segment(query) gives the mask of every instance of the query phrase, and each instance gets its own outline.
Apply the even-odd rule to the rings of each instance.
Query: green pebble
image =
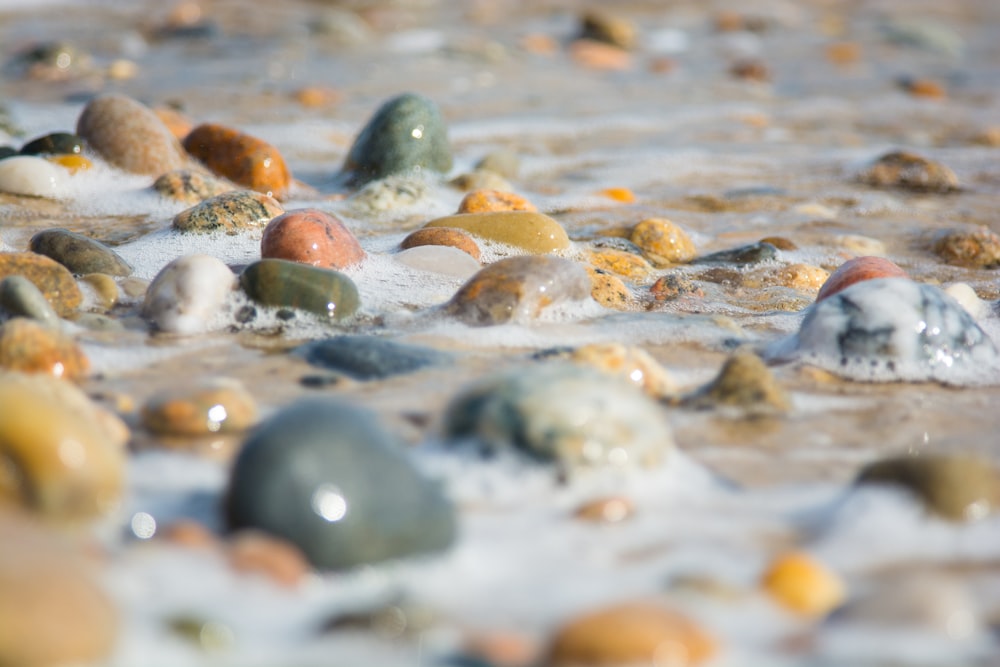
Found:
[[[360,305],[357,287],[348,276],[340,272],[291,261],[271,258],[258,261],[248,266],[240,277],[241,287],[252,300],[267,306],[293,308],[338,320],[348,317],[354,313]]]

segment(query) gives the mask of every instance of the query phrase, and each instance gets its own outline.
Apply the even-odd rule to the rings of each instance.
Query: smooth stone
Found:
[[[82,294],[71,273],[60,264],[45,256],[30,252],[0,252],[0,279],[15,275],[19,275],[31,281],[42,293],[53,308],[62,318],[77,310],[82,301]]]
[[[57,519],[84,519],[107,513],[116,508],[124,487],[125,457],[124,445],[129,431],[120,420],[93,404],[85,394],[70,383],[47,375],[7,372],[0,375],[0,454],[10,465],[0,469],[0,503],[11,502],[43,515]]]
[[[256,423],[258,416],[257,403],[240,381],[226,378],[215,378],[200,381],[192,385],[180,385],[159,391],[148,399],[141,409],[141,424],[151,432],[164,435],[193,436],[244,432]]]
[[[907,273],[892,261],[883,257],[869,256],[863,256],[847,260],[831,274],[822,285],[816,298],[817,302],[835,294],[858,282],[879,278],[908,278]]]
[[[108,246],[86,236],[63,229],[49,229],[37,233],[30,239],[29,246],[31,251],[49,257],[63,265],[73,273],[79,275],[98,273],[124,277],[132,274],[133,268]]]
[[[81,276],[80,283],[81,288],[89,288],[92,293],[87,305],[88,308],[109,311],[119,302],[120,292],[118,284],[112,276],[101,273],[92,273]]]
[[[198,204],[207,199],[235,190],[235,186],[229,182],[201,172],[188,169],[180,169],[165,173],[158,178],[152,186],[155,191],[165,197],[192,205]]]
[[[1000,505],[1000,476],[996,467],[987,459],[972,455],[922,454],[918,456],[895,457],[878,460],[865,466],[860,472],[856,481],[857,485],[881,484],[900,487],[910,492],[922,501],[927,509],[940,517],[954,521],[969,521],[982,519],[995,512]]]
[[[281,154],[276,147],[262,140],[229,127],[211,123],[196,126],[183,140],[183,145],[186,150],[215,173],[243,186],[280,200],[286,195],[291,182],[291,175]]]
[[[215,257],[195,254],[181,257],[171,262],[159,272],[147,289],[141,311],[142,316],[158,331],[186,335],[201,333],[209,330],[236,284],[236,277],[227,265]]]
[[[619,47],[590,39],[576,39],[569,45],[569,54],[576,63],[588,69],[602,71],[622,71],[630,69],[633,65],[633,60],[630,53]]]
[[[676,395],[678,387],[665,368],[642,348],[614,343],[596,343],[576,348],[569,356],[570,360],[625,379],[639,388],[652,397],[658,399]]]
[[[438,218],[427,223],[424,227],[449,227],[462,229],[476,236],[493,241],[517,247],[534,254],[543,254],[568,248],[570,244],[568,236],[562,226],[549,216],[537,212],[521,211],[499,211],[494,212],[459,214]]]
[[[445,550],[454,541],[456,529],[455,512],[436,483],[423,477],[407,456],[402,443],[382,428],[374,414],[344,402],[330,399],[302,399],[283,409],[255,429],[242,448],[233,467],[226,502],[227,522],[232,529],[255,528],[297,545],[315,567],[334,570]]]
[[[0,309],[8,315],[16,317],[26,317],[37,321],[47,326],[52,326],[59,322],[59,316],[46,299],[43,293],[28,279],[20,275],[11,275],[0,281]]]
[[[353,143],[343,168],[350,176],[351,184],[357,186],[398,173],[424,169],[445,174],[452,168],[452,157],[447,135],[447,128],[437,106],[427,98],[409,92],[391,99],[382,105],[361,131]]]
[[[361,263],[367,256],[356,238],[340,219],[321,210],[308,208],[287,211],[271,220],[264,229],[261,242],[261,257],[282,259],[330,269],[342,269]]]
[[[957,177],[952,170],[944,165],[916,154],[904,151],[893,151],[880,156],[870,165],[858,174],[858,180],[867,185],[884,188],[897,188],[920,192],[950,193],[961,189]]]
[[[463,230],[444,227],[426,227],[411,232],[400,244],[401,249],[408,249],[428,245],[454,247],[464,252],[479,262],[481,255],[479,247],[474,239]]]
[[[494,189],[477,189],[464,196],[456,212],[460,214],[506,211],[520,211],[537,212],[537,208],[526,199],[511,192]]]
[[[0,510],[0,571],[0,664],[21,667],[57,667],[61,665],[104,664],[115,648],[118,637],[118,609],[99,584],[98,572],[81,546],[16,512]]]
[[[630,290],[620,278],[606,271],[587,265],[586,270],[591,282],[591,298],[605,308],[622,311],[631,310],[635,301]]]
[[[80,154],[83,149],[83,140],[77,135],[64,132],[55,132],[36,138],[24,144],[20,150],[21,155],[63,155]]]
[[[273,219],[285,212],[276,200],[266,194],[243,190],[236,190],[215,196],[177,214],[173,221],[173,228],[186,233],[209,233],[223,231],[227,234],[234,235],[246,230],[262,229]]]
[[[87,104],[78,120],[76,132],[95,151],[109,163],[125,171],[157,177],[164,173],[184,167],[187,159],[182,146],[152,110],[133,99],[120,94],[105,94],[95,98]]]
[[[584,259],[596,268],[605,270],[628,279],[634,282],[642,281],[648,278],[654,269],[644,258],[629,252],[612,248],[595,248],[584,253]]]
[[[761,576],[760,585],[773,601],[790,612],[807,617],[821,617],[827,615],[842,603],[846,597],[846,588],[840,576],[823,563],[808,553],[799,551],[782,554],[771,561]]]
[[[435,273],[463,280],[469,279],[483,267],[474,259],[465,252],[456,248],[445,246],[425,245],[401,251],[392,256],[394,261],[414,269]]]
[[[727,263],[739,265],[750,265],[777,258],[777,248],[769,243],[763,242],[756,243],[725,250],[698,257],[692,260],[692,264],[716,264]]]
[[[475,171],[460,174],[448,181],[449,185],[463,192],[469,192],[479,190],[488,190],[509,192],[514,188],[507,179],[492,171],[486,170],[473,170]]]
[[[764,288],[776,286],[782,286],[803,292],[816,293],[825,283],[829,279],[830,273],[823,268],[801,263],[797,263],[779,267],[769,267],[755,270],[743,276],[742,286],[746,288]]]
[[[345,374],[357,380],[382,379],[397,375],[410,373],[426,368],[451,364],[455,360],[451,354],[428,347],[408,344],[373,336],[345,335],[311,342],[296,349],[296,354],[301,355],[311,365]]]
[[[446,437],[457,446],[475,445],[487,452],[512,448],[541,461],[554,462],[565,473],[588,467],[649,467],[663,463],[674,450],[674,441],[664,408],[629,381],[585,366],[555,361],[515,369],[486,378],[461,392],[450,403],[445,413],[444,426]]]
[[[748,349],[741,349],[728,358],[719,373],[711,382],[683,399],[681,404],[695,408],[735,408],[750,414],[785,413],[791,409],[791,401],[787,393],[780,385],[762,359]]]
[[[120,332],[125,331],[126,327],[121,320],[113,318],[103,314],[91,312],[82,312],[74,315],[72,320],[76,325],[93,331],[112,332]]]
[[[0,160],[0,192],[18,195],[53,198],[59,197],[63,191],[68,177],[66,171],[42,158],[34,156],[15,156]]]
[[[349,205],[353,211],[367,215],[374,215],[386,212],[415,207],[428,199],[431,193],[430,187],[426,179],[422,175],[402,174],[394,174],[368,183],[358,192],[349,199]]]
[[[72,175],[82,171],[87,171],[93,167],[93,163],[87,158],[81,155],[73,154],[66,154],[62,155],[57,155],[45,156],[45,159],[49,162],[64,168]]]
[[[975,231],[954,230],[946,232],[937,238],[933,244],[933,251],[948,264],[958,266],[973,268],[994,268],[1000,265],[1000,237],[986,226],[980,226]]]
[[[40,373],[70,380],[79,380],[88,373],[90,366],[89,360],[80,347],[72,337],[48,325],[23,317],[16,317],[0,325],[0,369],[30,373]]]
[[[467,281],[444,307],[446,313],[471,326],[489,326],[511,322],[519,323],[532,321],[545,309],[555,305],[585,300],[590,296],[591,282],[584,268],[577,262],[547,255],[530,255],[503,259],[488,265]]]
[[[492,171],[507,179],[517,179],[520,171],[520,158],[518,154],[509,149],[499,149],[490,152],[486,155],[475,165],[475,169]]]
[[[264,259],[247,266],[240,277],[240,285],[252,300],[267,306],[299,309],[336,320],[347,318],[355,312],[360,305],[357,287],[348,276],[339,272],[280,259]]]

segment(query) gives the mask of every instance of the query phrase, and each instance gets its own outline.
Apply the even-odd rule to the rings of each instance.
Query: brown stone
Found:
[[[298,548],[289,542],[258,531],[245,530],[237,533],[231,540],[228,546],[228,560],[233,569],[245,573],[250,572],[262,574],[285,587],[297,587],[311,571],[308,560]]]
[[[261,242],[261,258],[283,259],[330,269],[343,269],[362,262],[366,255],[356,238],[341,220],[332,215],[317,209],[296,209],[285,213],[271,220],[264,230]]]
[[[426,227],[410,233],[401,243],[401,249],[407,249],[429,245],[436,245],[453,247],[465,252],[480,262],[481,253],[478,244],[469,234],[460,229],[443,227]]]
[[[510,192],[495,190],[475,190],[464,197],[458,208],[457,213],[478,213],[498,211],[537,211],[536,207],[523,197]]]
[[[83,110],[77,125],[77,134],[86,141],[89,147],[101,155],[107,162],[128,172],[158,176],[168,171],[181,168],[185,165],[186,155],[177,139],[152,110],[135,100],[119,94],[101,95],[90,101]]]
[[[696,256],[697,252],[695,247],[686,232],[670,220],[659,218],[652,218],[641,221],[633,228],[630,235],[630,240],[641,249],[644,254],[654,266],[665,267],[674,264],[688,262]]]
[[[760,414],[783,413],[791,409],[791,401],[786,391],[782,388],[764,362],[750,350],[740,349],[727,359],[716,378],[693,394],[686,397],[682,401],[684,405],[697,408],[715,408],[720,407],[737,408],[749,414]]]
[[[41,373],[69,380],[78,380],[84,377],[89,370],[89,360],[73,338],[56,329],[45,326],[34,320],[19,317],[10,320],[0,326],[0,365],[3,369],[31,373]]]
[[[957,177],[952,170],[944,165],[913,153],[902,151],[894,151],[881,156],[857,176],[862,183],[877,187],[893,187],[922,192],[948,193],[961,189]]]
[[[193,205],[215,196],[235,190],[235,186],[227,181],[215,177],[206,173],[189,169],[180,169],[163,174],[153,184],[153,189],[163,196]]]
[[[59,263],[45,256],[31,252],[0,252],[0,280],[12,275],[20,275],[28,279],[38,288],[60,316],[64,317],[74,312],[82,302],[82,294],[71,273]]]
[[[944,233],[933,243],[933,251],[948,264],[973,268],[985,268],[1000,265],[1000,237],[984,225],[973,231],[954,230]]]
[[[170,132],[173,136],[179,140],[184,139],[194,127],[194,121],[184,113],[172,107],[166,106],[157,106],[152,109],[153,112]]]
[[[636,36],[637,32],[634,24],[621,16],[614,14],[600,11],[590,10],[583,15],[581,23],[581,37],[608,44],[626,50],[634,49],[637,41]]]
[[[704,297],[704,293],[702,289],[695,284],[690,278],[675,274],[669,274],[658,278],[650,288],[650,293],[657,302],[671,301],[683,297],[691,297],[700,298]]]
[[[193,386],[175,386],[160,392],[151,397],[142,408],[141,417],[143,425],[152,432],[167,435],[191,436],[208,435],[216,433],[238,433],[247,430],[257,421],[258,413],[256,402],[239,381],[218,378],[199,382]]]
[[[259,229],[264,227],[273,219],[285,212],[278,202],[268,195],[252,191],[237,190],[215,196],[177,214],[173,221],[174,228],[188,233],[209,233],[221,231],[235,236],[243,230]]]
[[[902,277],[908,277],[905,271],[893,262],[885,258],[870,256],[864,256],[848,260],[832,273],[822,285],[816,298],[817,302],[835,294],[858,282],[879,278]]]
[[[238,184],[279,199],[286,195],[291,182],[291,175],[280,152],[269,143],[231,128],[216,124],[201,124],[188,134],[183,143],[185,149],[214,172]]]
[[[731,76],[738,79],[763,83],[771,80],[771,73],[765,62],[755,59],[744,59],[736,62],[731,66],[729,71]]]

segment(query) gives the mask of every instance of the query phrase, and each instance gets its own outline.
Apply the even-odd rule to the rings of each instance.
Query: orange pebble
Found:
[[[848,260],[829,276],[820,288],[816,300],[818,302],[841,291],[855,283],[870,279],[896,277],[908,277],[907,273],[892,261],[885,258],[872,256],[863,256]]]
[[[479,262],[481,254],[480,249],[474,238],[463,230],[445,227],[428,227],[416,230],[408,235],[401,243],[402,249],[431,245],[454,247],[465,252]]]
[[[839,576],[813,557],[803,552],[793,552],[780,556],[774,560],[762,576],[761,584],[765,591],[781,606],[791,611],[802,615],[816,617],[825,615],[841,604],[845,597],[844,586]]]
[[[282,586],[296,587],[310,571],[310,565],[300,550],[289,542],[257,531],[247,530],[237,533],[230,543],[228,553],[230,565],[239,572],[256,572],[266,575]]]
[[[330,88],[321,86],[307,86],[298,90],[294,93],[294,97],[298,103],[304,107],[311,108],[318,108],[332,105],[339,101],[340,95],[338,92]]]
[[[168,525],[158,533],[159,538],[182,547],[193,548],[207,548],[214,547],[218,541],[217,536],[203,524],[193,519],[180,519]]]
[[[285,195],[291,182],[291,175],[280,152],[269,143],[225,126],[210,123],[200,125],[190,132],[183,142],[184,148],[214,172],[236,183],[279,199]]]
[[[72,154],[54,155],[45,157],[48,161],[61,166],[67,169],[72,174],[82,171],[89,170],[92,166],[92,162],[84,156]]]
[[[635,195],[629,188],[614,187],[602,190],[598,193],[615,201],[625,203],[633,203],[635,200]]]
[[[632,65],[632,58],[628,52],[618,47],[588,39],[577,39],[570,45],[570,55],[578,64],[589,69],[611,71],[618,71],[630,69]]]
[[[171,107],[160,106],[153,109],[153,112],[168,129],[173,136],[180,140],[184,139],[194,127],[194,122],[184,114],[178,110]]]
[[[935,81],[927,79],[905,79],[899,83],[907,93],[916,97],[922,97],[932,99],[944,99],[947,95],[946,91],[942,85]]]
[[[505,211],[526,211],[537,212],[537,208],[526,199],[513,193],[497,190],[475,190],[465,196],[459,206],[457,213],[475,213]]]

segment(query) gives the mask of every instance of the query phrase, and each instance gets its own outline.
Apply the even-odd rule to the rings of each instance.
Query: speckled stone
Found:
[[[0,160],[0,191],[11,194],[37,197],[56,198],[60,197],[64,190],[68,176],[65,170],[40,157],[32,156],[15,156]]]
[[[78,120],[77,133],[88,145],[109,163],[128,172],[155,176],[184,167],[187,158],[181,145],[152,110],[131,98],[117,94],[107,94],[96,97],[87,104]]]
[[[863,256],[848,260],[839,267],[827,278],[821,286],[816,298],[817,302],[835,294],[858,282],[880,278],[887,278],[891,277],[908,278],[907,273],[892,261],[882,257]]]
[[[584,253],[584,259],[596,268],[605,270],[628,279],[634,282],[639,282],[649,278],[654,268],[643,258],[629,252],[612,248],[595,248]]]
[[[233,528],[255,528],[284,539],[299,547],[314,566],[325,569],[343,569],[370,563],[440,551],[450,546],[456,532],[454,511],[435,483],[424,478],[408,459],[401,444],[380,426],[374,414],[346,403],[329,399],[303,399],[285,408],[259,426],[248,439],[234,464],[226,500],[228,524]]]
[[[933,242],[933,250],[942,260],[951,265],[975,268],[994,268],[1000,265],[1000,237],[986,226],[981,226],[973,231],[954,230],[943,233]]]
[[[186,386],[182,384],[158,392],[149,398],[141,409],[141,423],[147,429],[157,434],[183,436],[194,436],[242,432],[250,428],[258,420],[257,402],[239,381],[226,378],[211,378]]]
[[[703,298],[704,294],[703,290],[688,277],[676,274],[668,274],[657,279],[650,288],[650,293],[656,302],[672,301],[684,297]]]
[[[777,248],[769,243],[763,242],[756,243],[720,251],[695,258],[690,262],[696,264],[733,264],[742,266],[755,264],[776,258],[778,253]]]
[[[460,203],[457,213],[478,213],[504,211],[520,211],[537,212],[537,208],[526,199],[511,192],[494,189],[477,189],[466,195]]]
[[[437,245],[457,248],[469,255],[478,262],[481,256],[480,249],[477,243],[468,233],[459,229],[443,227],[425,227],[412,232],[401,242],[400,247],[406,249],[430,245]]]
[[[173,220],[174,229],[189,233],[207,233],[223,231],[228,234],[234,235],[246,230],[262,229],[274,218],[285,211],[278,202],[268,195],[252,191],[238,190],[211,197],[180,213]]]
[[[753,414],[784,413],[791,409],[791,401],[786,391],[782,388],[761,358],[749,350],[741,349],[734,353],[725,363],[717,376],[708,384],[682,400],[683,405],[696,408],[735,408],[742,412]]]
[[[275,217],[265,227],[261,242],[261,258],[283,259],[329,269],[342,269],[361,263],[367,255],[355,237],[339,218],[318,209],[295,209]]]
[[[764,269],[746,277],[743,283],[744,287],[752,287],[758,284],[763,287],[779,285],[803,292],[816,293],[825,283],[829,279],[830,273],[823,268],[802,263],[797,263],[775,268]]]
[[[858,180],[868,185],[886,188],[897,188],[920,192],[948,193],[961,189],[957,177],[952,170],[943,165],[916,154],[904,151],[893,151],[880,156],[868,167],[858,174]]]
[[[360,304],[357,288],[349,277],[339,272],[280,259],[264,259],[248,266],[240,276],[240,285],[250,298],[266,306],[294,308],[337,320],[347,318],[357,310]]]
[[[13,252],[9,253],[0,253],[0,279],[13,275],[20,275],[31,281],[42,293],[58,314],[64,317],[75,311],[82,303],[82,294],[73,277],[67,269],[50,258],[31,252]]]
[[[162,174],[154,183],[152,188],[162,196],[192,205],[198,204],[207,199],[232,191],[236,189],[234,185],[226,181],[207,174],[189,169],[180,169]]]
[[[597,343],[579,347],[568,356],[574,362],[583,364],[625,379],[639,388],[652,397],[658,399],[668,397],[677,393],[678,388],[666,369],[643,349],[618,343]]]
[[[591,297],[599,304],[606,308],[622,311],[631,310],[634,304],[634,299],[627,285],[618,277],[604,270],[598,269],[591,266],[584,267],[591,281]]]
[[[80,234],[57,228],[44,230],[35,234],[30,240],[29,245],[31,251],[48,257],[58,262],[75,274],[102,273],[114,276],[129,276],[133,268],[110,248],[100,242]]]
[[[196,254],[183,256],[171,262],[161,270],[146,291],[141,314],[157,331],[186,335],[201,333],[209,330],[236,283],[236,277],[225,263],[213,256]]]
[[[342,170],[349,174],[351,184],[356,186],[397,173],[420,169],[445,173],[452,168],[452,157],[444,121],[436,105],[427,98],[407,92],[384,103],[357,136]]]
[[[59,155],[80,154],[83,149],[83,141],[78,135],[62,132],[54,132],[31,140],[24,144],[20,150],[21,155]]]
[[[0,369],[30,373],[41,373],[70,380],[79,380],[88,373],[90,366],[88,358],[73,338],[52,327],[27,318],[16,317],[0,325]]]
[[[462,229],[481,238],[517,247],[530,253],[543,254],[568,248],[570,243],[566,232],[558,222],[542,213],[522,211],[504,211],[500,212],[472,213],[452,215],[430,221],[424,227],[450,227]]]
[[[525,322],[533,320],[546,308],[556,304],[588,299],[591,289],[591,280],[580,264],[556,257],[542,255],[506,258],[485,267],[463,285],[445,307],[446,313],[472,326],[488,326],[510,322]]]
[[[345,374],[359,380],[382,379],[397,375],[411,373],[426,368],[451,364],[455,358],[450,354],[430,347],[408,344],[374,336],[344,335],[308,343],[296,349],[296,353],[304,357],[306,361],[315,366]]]
[[[7,316],[31,318],[47,326],[55,325],[59,321],[59,317],[40,290],[28,279],[19,275],[12,275],[0,280],[0,308]]]
[[[284,198],[291,183],[291,175],[281,154],[276,147],[262,140],[228,127],[217,124],[208,123],[197,126],[183,139],[183,147],[192,155],[214,172],[240,185],[277,199]]]

